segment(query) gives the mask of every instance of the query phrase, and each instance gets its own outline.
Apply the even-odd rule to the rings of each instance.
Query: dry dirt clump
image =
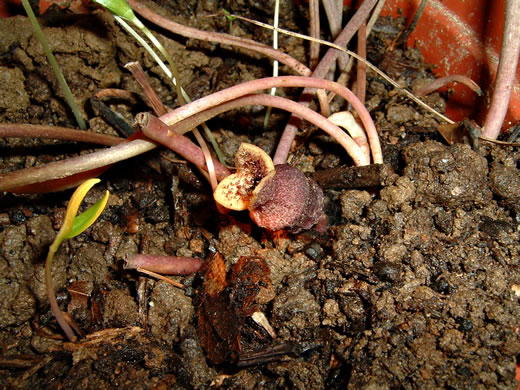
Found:
[[[304,231],[297,234],[271,234],[253,225],[246,211],[218,215],[207,182],[188,165],[177,162],[178,156],[159,150],[112,167],[87,197],[85,207],[94,203],[107,188],[112,194],[102,217],[85,233],[63,244],[54,259],[53,272],[60,307],[74,317],[85,334],[77,343],[65,343],[47,303],[43,271],[46,252],[60,226],[70,192],[36,196],[0,195],[0,388],[201,389],[216,387],[234,389],[355,389],[516,388],[515,365],[520,349],[520,154],[517,149],[481,143],[478,152],[465,145],[447,145],[436,132],[437,121],[398,94],[391,94],[390,87],[369,71],[367,105],[382,137],[386,174],[377,187],[324,188],[324,208],[328,224],[324,232]],[[43,20],[59,61],[95,132],[114,133],[87,101],[98,87],[122,88],[135,93],[135,102],[107,102],[126,120],[147,109],[137,84],[123,66],[128,60],[139,60],[165,105],[175,106],[175,94],[150,58],[106,16],[81,17],[59,14],[59,19]],[[10,87],[0,90],[0,121],[74,126],[24,17],[0,20],[0,85]],[[183,83],[194,97],[271,73],[270,63],[212,45],[188,41],[169,35],[160,38],[174,52]],[[230,165],[241,142],[250,142],[270,153],[287,118],[276,112],[269,132],[262,130],[264,112],[251,107],[210,123]],[[383,49],[400,27],[397,23],[377,24],[368,57],[408,87],[433,78],[414,49],[397,49],[389,54]],[[206,260],[206,268],[198,274],[176,279],[184,285],[184,290],[122,268],[124,257],[137,253],[199,257]],[[87,150],[82,145],[40,140],[0,139],[0,172],[37,165]],[[216,31],[229,29],[228,20],[208,16],[223,8],[263,20],[267,2],[188,2],[185,9],[171,2],[162,11],[182,23]],[[352,164],[330,138],[304,128],[292,164],[309,173]],[[306,25],[304,9],[293,7],[284,16],[284,25],[294,30]],[[233,33],[268,41],[271,35],[258,28],[233,22]],[[283,37],[280,45],[304,61],[305,47],[295,39]],[[441,95],[434,93],[426,99],[440,111],[445,106]],[[271,333],[251,317],[253,312],[263,314],[272,328]],[[208,262],[218,253],[221,257],[217,272],[208,272]]]

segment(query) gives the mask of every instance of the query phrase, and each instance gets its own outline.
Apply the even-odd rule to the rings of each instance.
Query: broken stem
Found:
[[[158,118],[149,113],[140,113],[135,118],[136,122],[146,136],[166,146],[192,163],[200,169],[207,170],[206,165],[206,160],[203,151],[194,143],[190,139],[171,129],[162,119],[165,116]],[[225,166],[216,161],[213,161],[217,179],[221,180],[231,173]],[[188,127],[192,127],[185,132],[190,130],[204,121]]]

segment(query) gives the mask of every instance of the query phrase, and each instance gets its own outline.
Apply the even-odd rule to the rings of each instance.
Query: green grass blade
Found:
[[[86,130],[87,126],[85,121],[68,85],[58,64],[49,46],[44,34],[28,1],[29,0],[22,0],[22,4],[32,25],[35,34],[42,46],[44,52],[53,71],[56,76],[61,89],[62,89],[67,103],[71,109],[76,120],[79,126],[82,130]]]

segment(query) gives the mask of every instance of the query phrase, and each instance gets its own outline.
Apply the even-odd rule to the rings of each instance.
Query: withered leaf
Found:
[[[211,361],[216,364],[224,363],[230,356],[233,360],[241,351],[241,332],[246,318],[254,312],[257,304],[264,303],[273,298],[274,294],[270,277],[270,270],[264,260],[258,257],[241,257],[238,262],[233,268],[230,275],[226,278],[225,267],[221,254],[216,254],[211,259],[204,274],[204,288],[198,309],[198,331],[202,345]]]

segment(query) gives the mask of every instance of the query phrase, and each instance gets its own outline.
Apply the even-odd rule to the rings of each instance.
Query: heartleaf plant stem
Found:
[[[176,89],[179,102],[182,105],[191,100],[180,84],[180,80],[178,71],[171,57],[162,45],[142,22],[138,19],[129,5],[125,0],[93,0],[97,3],[108,9],[113,15],[116,21],[122,25],[124,29],[132,35],[147,51],[159,65],[163,71],[172,82]],[[130,22],[142,32],[153,44],[166,59],[171,69],[167,68],[163,62],[157,55],[144,39],[131,28],[125,21],[125,20]],[[216,141],[207,125],[203,124],[203,128],[208,139],[211,143],[220,161],[224,162],[224,157]],[[205,143],[199,133],[198,135],[198,130],[194,129],[194,134],[198,141]],[[206,148],[201,145],[204,150]]]
[[[27,14],[33,28],[33,30],[40,43],[50,65],[57,79],[59,85],[63,91],[65,99],[71,109],[80,129],[85,130],[87,129],[87,125],[75,100],[70,89],[56,60],[49,46],[44,34],[28,1],[29,0],[22,0],[22,4]]]
[[[482,135],[487,138],[496,139],[500,133],[509,106],[510,98],[515,78],[520,50],[520,25],[518,21],[520,17],[520,0],[506,0],[506,6],[503,37],[499,61],[492,100],[485,119]]]
[[[163,123],[174,127],[165,130],[180,134],[190,131],[193,127],[199,124],[193,116],[238,98],[261,90],[265,90],[274,87],[305,87],[326,89],[338,94],[351,103],[364,126],[370,146],[371,153],[374,161],[382,161],[382,154],[376,128],[366,108],[351,91],[337,83],[328,80],[297,76],[281,76],[274,78],[267,78],[254,80],[237,85],[204,97],[174,110],[159,118]],[[13,191],[19,187],[65,177],[104,166],[127,159],[155,148],[156,144],[144,139],[137,139],[103,150],[61,161],[17,171],[0,176],[0,191]],[[307,113],[311,112],[326,121],[327,119],[308,108],[301,110],[302,105],[285,99],[282,104],[277,103],[277,107],[293,112],[292,103],[296,104],[297,114],[307,119]],[[185,136],[178,140],[186,140],[186,146],[179,147],[190,161],[195,160],[189,156],[202,151]],[[367,165],[371,158],[362,153],[361,157],[351,154],[352,150],[347,150],[353,158],[356,165]],[[343,134],[338,137],[350,138],[346,133],[331,123],[327,121]],[[175,146],[182,144],[177,140],[170,139]],[[279,102],[281,98],[274,96],[268,96]],[[352,141],[355,150],[360,148]]]
[[[107,204],[109,194],[108,190],[102,199],[97,202],[80,215],[76,216],[78,210],[81,203],[88,192],[94,185],[101,181],[98,179],[89,179],[79,186],[72,195],[70,199],[62,226],[50,247],[45,265],[45,277],[47,293],[51,309],[58,323],[70,341],[75,341],[76,337],[68,321],[59,307],[56,299],[52,277],[52,261],[55,254],[62,242],[66,239],[72,238],[80,234],[95,222]]]

